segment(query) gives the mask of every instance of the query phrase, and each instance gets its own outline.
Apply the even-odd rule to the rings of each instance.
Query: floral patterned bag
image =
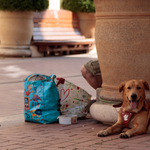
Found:
[[[62,115],[77,115],[77,117],[85,117],[87,114],[87,108],[90,102],[91,96],[91,95],[86,92],[86,91],[79,87],[68,81],[63,78],[56,78],[55,82],[59,92],[60,99],[61,99],[60,103],[62,106],[60,108]]]

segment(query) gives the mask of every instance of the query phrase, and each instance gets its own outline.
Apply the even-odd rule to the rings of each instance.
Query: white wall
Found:
[[[60,5],[62,1],[63,0],[49,0],[49,9],[54,10],[59,10],[60,9]]]

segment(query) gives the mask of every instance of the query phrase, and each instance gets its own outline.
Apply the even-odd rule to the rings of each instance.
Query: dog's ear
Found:
[[[119,86],[119,92],[122,92],[124,88],[126,81],[122,82]]]
[[[145,80],[141,80],[145,88],[145,90],[149,90],[149,85]]]

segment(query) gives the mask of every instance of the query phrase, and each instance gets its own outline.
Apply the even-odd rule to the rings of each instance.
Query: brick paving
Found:
[[[150,134],[145,134],[125,139],[120,139],[118,134],[105,137],[97,137],[96,133],[100,130],[107,128],[108,126],[101,123],[93,119],[86,119],[78,120],[78,124],[66,125],[61,125],[57,123],[45,125],[41,124],[26,122],[24,121],[23,110],[23,84],[22,80],[26,77],[28,73],[35,73],[49,74],[54,73],[59,76],[66,76],[66,79],[83,88],[89,92],[92,96],[96,95],[95,91],[90,87],[82,77],[80,73],[80,69],[82,64],[91,59],[93,59],[94,55],[90,55],[86,54],[88,55],[70,56],[66,57],[42,58],[12,59],[1,59],[0,62],[0,111],[1,109],[0,118],[0,150],[40,150],[105,150],[115,150],[119,149],[128,150],[150,150]],[[15,71],[11,70],[10,66],[15,66],[20,69]],[[1,69],[5,67],[9,69],[7,70]],[[54,66],[56,67],[54,70]]]
[[[87,150],[92,150],[105,149],[103,150],[118,149],[133,150],[150,149],[150,141],[149,134],[145,134],[143,135],[137,136],[127,139],[121,139],[120,140],[119,135],[112,135],[107,137],[101,138],[103,137],[97,137],[96,134],[99,130],[105,129],[107,126],[102,124],[98,122],[93,119],[87,119],[83,120],[78,120],[78,124],[68,125],[61,125],[57,123],[53,124],[44,125],[40,124],[26,122],[22,122],[22,124],[18,123],[17,123],[12,126],[3,127],[1,128],[0,137],[0,149],[4,150],[11,149],[9,150],[18,149],[32,149],[49,150],[53,149],[57,150],[61,149],[74,150]]]

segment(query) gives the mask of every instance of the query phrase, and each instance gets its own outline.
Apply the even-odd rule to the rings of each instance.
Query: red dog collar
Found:
[[[128,128],[129,120],[130,122],[132,115],[133,117],[133,113],[127,112],[123,112],[121,107],[121,113],[121,114],[125,127]],[[145,101],[142,108],[142,110],[143,110],[147,111]],[[112,106],[115,107],[120,107],[122,106],[122,103],[115,105]]]
[[[132,115],[133,117],[133,113],[125,112],[122,111],[122,109],[121,109],[121,113],[124,124],[126,128],[128,128],[129,120],[130,122]]]

